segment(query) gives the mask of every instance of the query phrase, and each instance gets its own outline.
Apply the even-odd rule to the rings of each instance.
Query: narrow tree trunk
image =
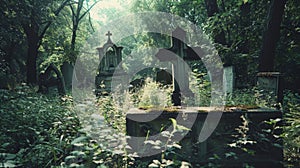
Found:
[[[208,17],[211,17],[218,13],[219,13],[219,9],[217,3],[217,1],[215,0],[205,0],[205,1],[207,12]],[[224,31],[223,30],[219,33],[214,35],[214,39],[216,43],[222,44],[224,45],[226,44],[226,40]]]
[[[38,30],[32,25],[31,26],[27,25],[24,28],[26,36],[27,36],[28,49],[27,54],[27,62],[26,66],[27,70],[27,82],[30,84],[36,84],[37,82],[37,64],[36,66],[37,58],[38,54],[39,42]]]
[[[251,24],[249,19],[250,13],[250,4],[248,3],[244,3],[246,4],[242,4],[240,8],[241,20],[241,26],[242,26],[240,30],[240,31],[244,33],[241,34],[246,34],[249,29],[250,24]],[[249,41],[246,37],[239,46],[239,52],[243,53],[244,54],[248,54],[250,49],[249,42]]]
[[[282,18],[284,11],[286,0],[272,0],[268,15],[267,20],[266,28],[264,32],[262,47],[261,52],[259,59],[259,71],[262,72],[274,71],[275,54],[276,46],[277,43],[280,37],[280,26],[282,19]]]
[[[205,0],[205,1],[207,12],[208,17],[211,17],[219,13],[219,9],[218,7],[217,0]],[[224,30],[221,27],[221,31],[219,31],[216,33],[213,32],[213,36],[214,42],[222,45],[226,45],[226,39]],[[222,59],[224,66],[231,66],[232,64],[232,60],[231,55],[229,55],[225,53],[221,54],[223,55]],[[217,44],[217,48],[221,53],[222,49],[223,48],[219,48]]]
[[[249,39],[247,36],[251,30],[249,28],[251,24],[251,20],[249,19],[250,13],[250,3],[243,3],[240,7],[240,23],[239,31],[245,36],[241,42],[238,46],[238,52],[242,54],[249,54],[250,50],[250,46]],[[236,80],[237,87],[246,87],[246,85],[250,83],[253,78],[249,78],[248,74],[249,58],[250,57],[241,57],[240,60],[242,60],[238,62],[238,66],[235,66],[236,78],[237,82]]]
[[[73,26],[71,42],[71,50],[70,54],[71,54],[70,56],[71,62],[75,62],[76,60],[76,52],[75,48],[76,44],[76,39],[77,35],[78,25],[75,23]]]
[[[215,0],[205,0],[205,1],[207,12],[208,17],[210,17],[214,15],[219,12],[218,6],[217,5],[217,1]]]
[[[29,41],[28,47],[27,64],[27,82],[30,84],[36,84],[37,80],[37,68],[36,64],[38,52],[37,46],[38,46],[36,42],[33,40],[34,41]]]

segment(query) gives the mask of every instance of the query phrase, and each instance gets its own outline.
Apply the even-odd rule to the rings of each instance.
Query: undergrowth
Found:
[[[0,114],[1,115],[0,122],[0,167],[98,167],[102,168],[115,167],[145,167],[149,166],[154,167],[193,167],[190,163],[184,161],[184,158],[172,157],[166,157],[166,155],[172,156],[176,156],[176,150],[182,147],[178,144],[159,144],[163,147],[170,145],[170,149],[164,149],[160,158],[147,163],[141,162],[125,151],[130,147],[124,146],[119,148],[115,151],[107,148],[103,142],[99,143],[95,137],[89,135],[82,131],[82,126],[72,104],[72,97],[68,96],[60,97],[57,95],[47,95],[37,94],[34,89],[26,86],[21,86],[14,91],[0,90],[0,99],[1,103]],[[300,128],[299,112],[300,110],[300,95],[287,91],[284,95],[284,101],[282,105],[284,113],[284,119],[283,134],[279,136],[284,138],[284,159],[286,167],[299,167],[300,139],[299,140]],[[156,96],[160,96],[159,91],[154,93],[150,91],[153,87],[159,89],[159,85],[149,85],[142,90],[136,95],[130,94],[127,96],[136,98],[135,102],[126,98],[126,102],[130,104],[119,104],[110,97],[102,97],[99,107],[105,121],[118,131],[125,132],[126,126],[125,114],[122,110],[126,105],[126,109],[132,106],[146,106],[155,104],[159,102],[165,106],[171,100],[163,100],[166,102],[160,102],[159,98],[155,98],[147,97],[147,95]],[[258,105],[252,90],[235,91],[236,92],[227,99],[230,105],[248,104],[249,105]],[[243,133],[247,133],[246,127],[239,127],[241,131],[240,135],[231,145],[238,147],[241,151],[252,152],[239,145],[253,140],[247,139]],[[218,161],[224,156],[212,155],[209,159],[210,163],[206,167],[217,166]],[[107,139],[109,143],[118,138],[117,135],[112,132],[101,136],[97,138]],[[224,157],[229,158],[238,159],[239,156],[233,152],[226,152]],[[274,125],[275,120],[266,122]]]
[[[1,103],[0,114],[1,116],[0,121],[1,125],[0,130],[0,167],[48,167],[60,164],[72,149],[71,141],[78,135],[78,131],[80,127],[80,123],[75,114],[70,107],[71,101],[69,97],[60,97],[51,95],[47,96],[35,93],[33,89],[26,86],[17,88],[15,91],[0,90],[0,96]]]

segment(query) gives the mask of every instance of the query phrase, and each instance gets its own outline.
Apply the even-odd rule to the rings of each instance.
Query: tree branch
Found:
[[[89,11],[101,0],[99,0],[95,2],[80,16],[79,21],[88,13],[89,13]]]
[[[56,15],[57,17],[62,10],[67,4],[70,0],[65,0],[54,13],[55,17]],[[53,22],[53,20],[52,20],[48,22],[45,26],[43,30],[39,36],[39,39],[42,39],[44,36],[47,30]],[[42,45],[41,44],[41,40],[39,40],[39,42],[38,46]]]
[[[95,32],[91,19],[90,12],[88,16],[89,16],[89,23],[91,27],[93,32]]]

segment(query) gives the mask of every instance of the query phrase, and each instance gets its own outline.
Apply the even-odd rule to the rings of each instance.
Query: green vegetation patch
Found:
[[[18,166],[27,167],[50,167],[50,165],[57,165],[63,161],[65,156],[71,151],[72,147],[71,142],[77,135],[80,127],[79,122],[75,114],[71,109],[70,106],[72,102],[70,97],[60,97],[52,95],[47,96],[35,93],[35,89],[24,86],[19,88],[15,91],[0,90],[0,97],[1,103],[0,114],[1,116],[0,121],[1,125],[0,130],[0,151],[1,155],[0,160],[0,166],[9,167],[14,167]]]

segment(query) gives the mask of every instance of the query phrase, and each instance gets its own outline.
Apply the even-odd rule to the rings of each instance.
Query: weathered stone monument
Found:
[[[98,67],[97,76],[96,75],[95,80],[96,92],[95,90],[96,95],[102,94],[105,95],[109,94],[111,91],[111,83],[114,76],[114,79],[117,79],[117,77],[120,77],[119,80],[126,79],[123,77],[127,74],[123,71],[121,66],[119,66],[122,60],[122,51],[123,47],[115,45],[112,41],[110,37],[112,34],[110,31],[105,35],[109,37],[108,38],[107,42],[101,47],[97,48],[97,49],[99,53],[99,60],[100,62]]]
[[[74,65],[72,65],[72,64],[68,62],[64,62],[61,66],[60,68],[61,68],[62,75],[64,79],[65,83],[66,89],[71,89],[72,87],[72,79],[73,75]]]
[[[56,86],[59,94],[61,95],[65,95],[66,93],[64,78],[63,78],[61,73],[55,65],[51,63],[47,68],[43,74],[42,72],[39,76],[38,80],[39,84],[39,88],[38,92],[44,93],[48,93],[50,87]],[[56,76],[56,78],[53,74],[52,76],[52,72],[54,72]]]
[[[227,93],[232,93],[234,89],[235,83],[235,77],[234,70],[233,66],[228,66],[223,68],[224,72],[223,70],[223,84],[224,92]]]
[[[158,71],[156,75],[156,82],[158,82],[164,85],[171,85],[172,83],[172,75],[167,71],[163,69],[162,69]]]
[[[187,97],[193,97],[194,95],[190,89],[189,86],[189,81],[188,66],[185,61],[190,61],[199,60],[201,59],[194,50],[201,49],[198,47],[193,47],[193,48],[189,46],[185,43],[186,36],[186,32],[182,29],[178,27],[172,32],[172,44],[171,48],[164,49],[160,49],[156,55],[156,56],[160,61],[165,62],[171,62],[172,64],[172,80],[173,86],[172,101],[175,106],[180,106],[181,102],[182,96]]]
[[[229,168],[236,167],[243,167],[243,164],[247,163],[252,166],[257,167],[282,167],[283,153],[281,146],[282,144],[282,139],[273,135],[280,135],[282,130],[278,128],[273,134],[264,130],[272,130],[272,125],[266,123],[266,121],[282,119],[282,112],[278,110],[266,109],[250,109],[246,111],[241,110],[237,111],[224,111],[221,119],[217,127],[209,138],[205,141],[200,143],[198,139],[204,126],[204,123],[209,113],[219,112],[210,107],[197,107],[199,108],[187,109],[180,109],[176,112],[170,112],[164,111],[157,117],[158,111],[147,112],[141,110],[137,110],[127,113],[126,126],[127,133],[129,136],[140,137],[148,137],[150,135],[154,137],[159,135],[162,130],[162,126],[170,126],[171,124],[170,118],[176,119],[179,124],[188,127],[190,123],[194,123],[187,135],[179,142],[182,146],[179,152],[181,156],[184,156],[186,160],[193,165],[205,166],[211,162],[209,158],[213,157],[214,155],[219,157],[226,156],[226,153],[234,152],[238,159],[227,157],[220,159],[218,163],[223,167]],[[247,130],[245,134],[252,143],[244,141],[240,143],[246,143],[241,147],[230,147],[238,140],[238,136],[242,138],[237,130],[243,125]],[[133,151],[143,151],[141,148],[145,146],[144,139],[139,140],[128,140],[128,142]],[[140,122],[132,119],[140,119],[142,118],[156,118],[151,121],[145,122]],[[159,158],[160,154],[147,158],[141,158],[151,160]],[[283,123],[279,122],[275,126],[279,126]],[[248,153],[246,152],[251,150],[254,154]],[[248,151],[239,150],[243,148]],[[244,125],[246,120],[248,125]],[[149,151],[154,149],[150,147]],[[272,144],[278,144],[276,146]]]
[[[264,96],[268,95],[272,97],[272,100],[269,101],[272,101],[274,103],[282,103],[283,96],[282,85],[282,75],[278,72],[259,72],[257,75],[257,85],[258,89],[262,91]]]

